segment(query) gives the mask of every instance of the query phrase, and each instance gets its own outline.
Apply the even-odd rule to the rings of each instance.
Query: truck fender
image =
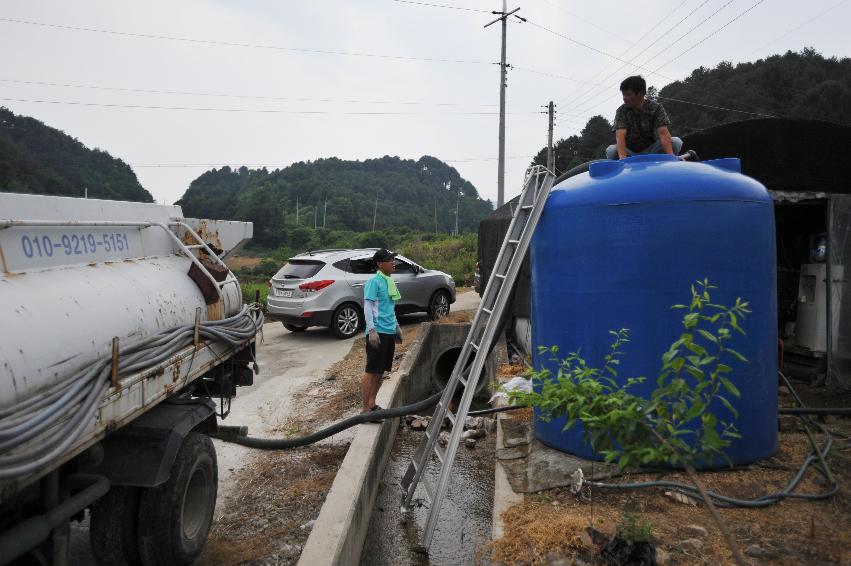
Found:
[[[185,437],[194,430],[204,433],[214,431],[216,426],[216,405],[210,398],[181,402],[165,401],[125,426],[108,434],[101,443],[104,449],[103,461],[90,472],[106,476],[112,485],[144,487],[154,487],[167,481],[173,464]]]

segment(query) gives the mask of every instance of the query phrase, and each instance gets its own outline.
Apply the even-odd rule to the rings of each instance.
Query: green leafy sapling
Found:
[[[745,334],[740,324],[750,312],[747,302],[738,299],[730,307],[712,302],[710,292],[716,288],[705,279],[691,286],[691,302],[687,305],[673,305],[673,309],[686,310],[682,320],[683,332],[662,356],[662,364],[653,393],[647,399],[630,393],[634,385],[645,382],[645,377],[629,377],[619,383],[615,381],[623,354],[622,347],[629,342],[629,330],[610,331],[613,341],[600,369],[590,366],[578,351],[559,360],[557,347],[541,348],[540,354],[549,353],[555,375],[550,370],[530,371],[529,375],[538,387],[536,392],[511,392],[510,397],[515,403],[539,408],[542,420],[567,417],[565,431],[581,421],[586,441],[609,462],[616,461],[622,467],[655,464],[690,465],[696,461],[726,456],[723,451],[733,439],[740,438],[734,422],[738,415],[729,398],[740,397],[739,389],[731,380],[732,364],[748,362],[743,355],[728,346],[735,334]],[[726,411],[723,420],[714,412],[716,399]]]

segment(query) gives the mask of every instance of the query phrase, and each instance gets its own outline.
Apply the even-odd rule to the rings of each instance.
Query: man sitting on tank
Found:
[[[624,103],[617,109],[613,128],[617,142],[606,149],[606,157],[611,160],[622,159],[633,155],[663,153],[671,155],[678,155],[683,143],[680,138],[671,136],[669,129],[670,120],[663,106],[657,102],[646,98],[646,80],[639,75],[627,77],[621,84],[620,88]]]

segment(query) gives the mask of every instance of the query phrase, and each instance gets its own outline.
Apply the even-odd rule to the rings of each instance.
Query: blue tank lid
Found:
[[[554,205],[563,204],[573,206],[609,204],[623,204],[639,202],[672,202],[714,200],[731,200],[770,203],[771,199],[766,189],[758,181],[741,174],[741,164],[738,158],[726,158],[700,162],[681,161],[675,156],[664,154],[642,154],[617,161],[603,160],[591,163],[587,173],[571,177],[555,187],[550,197]]]

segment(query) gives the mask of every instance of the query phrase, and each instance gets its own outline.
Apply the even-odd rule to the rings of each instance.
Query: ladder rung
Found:
[[[518,245],[520,242],[520,240],[514,239],[509,239],[508,242],[509,244],[514,245]]]
[[[524,205],[520,207],[522,208],[520,209],[527,210],[532,209],[534,205]]]
[[[478,352],[479,348],[478,344],[474,343],[471,342],[471,347]]]
[[[452,426],[454,427],[456,421],[456,417],[455,416],[451,411],[447,410],[445,417],[448,418]]]
[[[432,487],[429,482],[425,478],[421,478],[420,482],[423,486],[428,496],[430,501],[434,501],[434,492]]]
[[[445,460],[445,452],[441,446],[437,444],[435,444],[433,450],[434,452],[441,464],[443,464]]]
[[[482,311],[489,315],[492,314],[493,311],[491,309],[485,308],[483,306]]]
[[[199,244],[195,244],[193,245],[186,245],[185,247],[188,249],[198,249],[203,247],[205,247]]]
[[[506,275],[502,274],[495,274],[495,277],[499,279],[505,279],[506,277]]]

